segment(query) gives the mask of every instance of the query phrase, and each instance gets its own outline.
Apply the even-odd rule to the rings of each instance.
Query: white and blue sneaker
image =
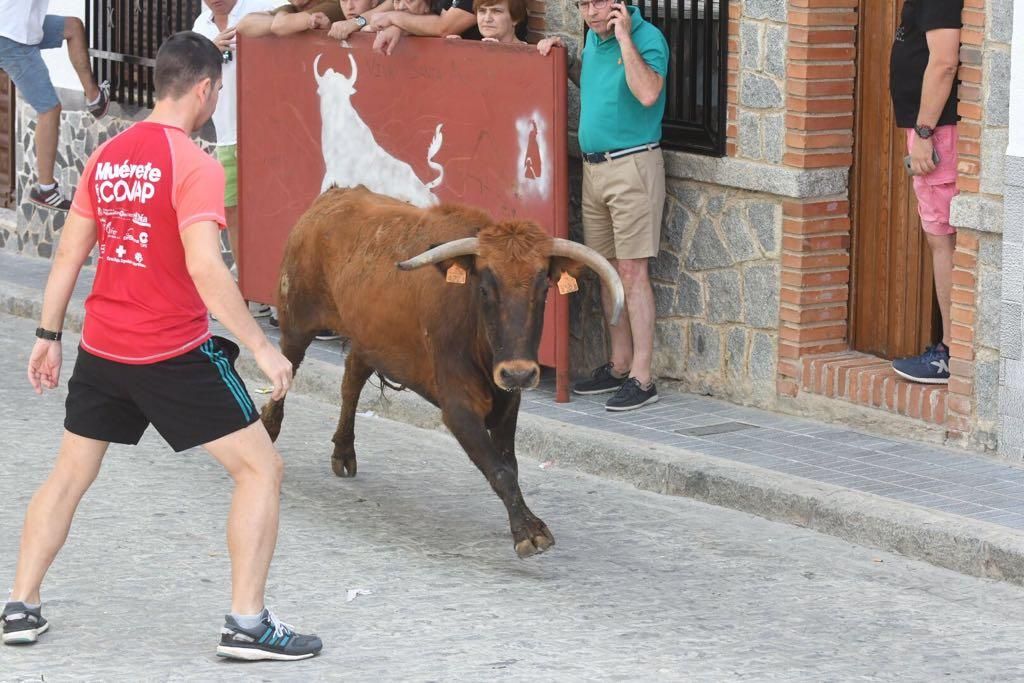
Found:
[[[21,602],[7,602],[4,608],[0,620],[2,624],[2,640],[4,644],[10,645],[35,643],[38,636],[48,630],[49,624],[41,615],[41,607],[32,608]]]
[[[248,661],[265,660],[298,660],[314,657],[322,650],[322,640],[315,635],[305,635],[297,634],[293,627],[280,621],[269,609],[263,609],[261,623],[253,628],[244,628],[230,615],[225,615],[225,624],[221,631],[221,640],[217,650],[217,656]]]
[[[911,381],[929,384],[948,384],[950,376],[949,364],[950,360],[949,350],[943,343],[939,342],[932,346],[927,347],[921,355],[892,361],[892,366],[895,372],[902,377]]]

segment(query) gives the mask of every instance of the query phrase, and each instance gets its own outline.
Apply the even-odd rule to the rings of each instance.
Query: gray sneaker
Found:
[[[22,602],[7,602],[4,608],[0,620],[2,624],[2,640],[4,644],[10,645],[35,643],[38,636],[48,630],[49,624],[41,615],[41,608],[30,608]]]
[[[263,609],[261,624],[251,629],[242,628],[232,616],[225,614],[225,624],[221,631],[221,640],[217,650],[217,656],[235,659],[252,661],[259,660],[282,660],[286,661],[310,658],[318,654],[322,648],[322,640],[315,635],[296,634],[293,627],[280,621],[269,609]]]

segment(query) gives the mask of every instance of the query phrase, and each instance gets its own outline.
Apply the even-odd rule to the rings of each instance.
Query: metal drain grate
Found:
[[[678,434],[697,437],[728,433],[751,429],[759,429],[756,425],[733,421],[718,424],[682,429],[673,430]]]

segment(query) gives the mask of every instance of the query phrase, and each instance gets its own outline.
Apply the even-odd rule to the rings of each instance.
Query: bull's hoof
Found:
[[[283,415],[283,409],[278,402],[271,401],[263,407],[260,418],[272,442],[276,442],[280,432]]]
[[[556,543],[552,534],[543,522],[537,519],[536,523],[528,524],[516,535],[515,550],[520,559],[543,553]]]
[[[354,454],[350,456],[342,456],[332,455],[331,462],[332,469],[336,476],[347,478],[355,477],[357,472],[357,462]]]

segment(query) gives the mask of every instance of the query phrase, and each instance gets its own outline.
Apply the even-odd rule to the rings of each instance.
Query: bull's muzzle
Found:
[[[532,361],[504,361],[495,366],[493,372],[493,380],[497,386],[507,391],[516,391],[535,388],[539,382],[540,376],[540,369],[537,363]]]

